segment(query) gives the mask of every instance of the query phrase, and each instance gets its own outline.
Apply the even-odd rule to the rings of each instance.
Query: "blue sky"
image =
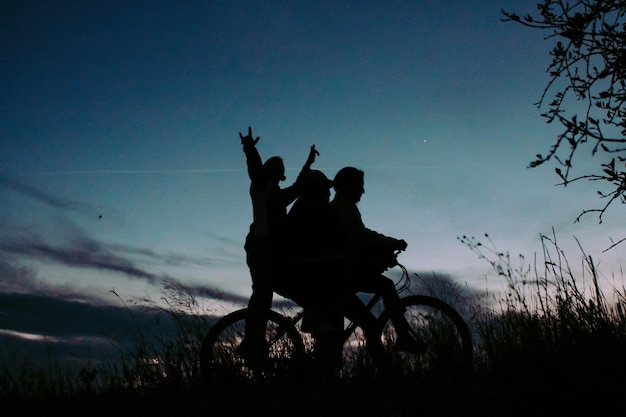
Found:
[[[366,192],[360,204],[364,222],[375,230],[407,240],[409,247],[399,260],[413,272],[442,274],[477,291],[484,291],[490,267],[457,240],[457,236],[490,234],[500,250],[531,255],[541,252],[539,234],[555,234],[575,265],[580,260],[575,235],[599,264],[607,286],[619,279],[621,247],[602,253],[612,242],[626,236],[618,206],[610,209],[601,225],[593,214],[573,223],[583,209],[601,206],[594,183],[560,187],[552,165],[526,169],[536,153],[546,153],[560,127],[545,124],[534,105],[546,85],[551,43],[543,39],[544,34],[500,21],[502,8],[522,14],[535,11],[535,1],[488,1],[186,1],[6,2],[2,5],[0,37],[3,64],[0,68],[0,292],[4,296],[39,296],[41,302],[80,302],[83,307],[120,306],[120,300],[138,296],[159,297],[164,278],[245,302],[251,288],[242,245],[251,219],[247,172],[238,134],[252,127],[262,156],[282,155],[287,167],[287,183],[293,182],[313,143],[321,153],[314,166],[332,177],[343,166],[352,165],[365,170]],[[0,332],[20,337],[51,336],[60,331],[41,325],[24,326],[24,313],[8,307],[0,317]],[[575,169],[600,165],[580,155]],[[489,277],[490,287],[498,286],[498,277]],[[66,330],[76,337],[82,331]]]

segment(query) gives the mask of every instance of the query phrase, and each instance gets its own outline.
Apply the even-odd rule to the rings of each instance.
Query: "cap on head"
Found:
[[[285,169],[284,164],[282,158],[277,156],[273,156],[268,159],[263,165],[266,175],[272,180],[279,181],[283,181],[286,179],[285,174]]]

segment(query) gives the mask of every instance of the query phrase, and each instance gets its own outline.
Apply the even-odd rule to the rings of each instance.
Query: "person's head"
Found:
[[[301,174],[299,180],[302,195],[328,200],[330,196],[330,189],[333,185],[333,183],[322,171],[316,170],[307,170]]]
[[[364,188],[364,172],[361,170],[354,167],[344,167],[338,171],[333,181],[335,190],[338,195],[348,199],[354,203],[358,202],[365,191]]]
[[[278,182],[283,181],[286,179],[285,174],[285,169],[284,164],[282,158],[277,156],[273,156],[268,159],[263,165],[263,167],[267,176],[271,182],[280,183]]]

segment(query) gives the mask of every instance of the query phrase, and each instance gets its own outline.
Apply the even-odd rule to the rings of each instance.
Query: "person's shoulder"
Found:
[[[343,204],[341,197],[335,196],[329,203],[328,205],[329,209],[337,208],[339,206]]]
[[[335,204],[347,201],[346,198],[338,194],[335,194],[335,195],[331,201],[330,203],[335,203]]]
[[[335,196],[331,202],[329,204],[337,206],[347,207],[356,206],[353,202],[346,198],[341,196]]]

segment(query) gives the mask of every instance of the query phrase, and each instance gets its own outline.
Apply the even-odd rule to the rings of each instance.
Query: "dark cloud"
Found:
[[[176,335],[176,322],[171,315],[163,314],[164,310],[139,304],[125,304],[120,301],[120,305],[101,305],[72,301],[57,297],[29,294],[0,294],[0,360],[5,361],[15,359],[10,357],[17,355],[19,359],[31,363],[45,363],[50,359],[47,355],[54,352],[54,360],[65,361],[84,361],[119,356],[119,347],[133,347],[137,342],[137,337],[140,332],[145,338],[165,338]],[[209,324],[217,318],[207,315]]]
[[[168,253],[161,253],[145,248],[140,248],[129,245],[111,244],[93,239],[77,227],[71,224],[67,224],[62,228],[66,236],[55,236],[56,242],[49,241],[47,237],[43,237],[35,234],[27,235],[21,234],[18,238],[5,235],[0,243],[0,268],[4,268],[10,275],[24,275],[28,271],[12,266],[13,270],[9,271],[9,264],[5,261],[1,263],[8,256],[15,257],[19,256],[46,263],[53,262],[71,267],[101,270],[122,274],[134,279],[141,279],[156,285],[165,275],[152,273],[144,266],[139,266],[150,262],[170,266],[180,267],[185,266],[214,266],[220,264],[218,260],[207,257],[195,257],[172,252]]]
[[[133,247],[128,245],[111,244],[113,245],[107,245],[109,249],[129,255],[139,255],[143,257],[161,262],[171,266],[213,266],[219,264],[218,260],[208,257],[194,257],[178,253],[159,253],[150,249]]]
[[[213,233],[207,233],[208,237],[214,240],[223,245],[230,246],[240,247],[242,246],[242,242],[233,238],[220,235]]]
[[[26,185],[20,182],[0,174],[0,187],[17,193],[35,200],[48,206],[61,209],[72,210],[81,210],[89,208],[86,205],[73,201],[56,197],[42,191],[34,187]]]
[[[168,277],[164,282],[163,286],[166,291],[170,290],[190,294],[194,297],[202,298],[230,303],[237,305],[244,306],[248,305],[249,297],[226,291],[223,291],[217,288],[200,285],[187,285]],[[294,302],[275,295],[273,305],[278,308],[295,306]]]
[[[37,287],[37,282],[36,273],[33,268],[20,265],[15,261],[11,261],[8,257],[4,258],[0,256],[0,277],[2,278],[0,281],[0,292],[9,293],[19,293],[31,290]]]
[[[155,282],[156,276],[135,266],[127,259],[111,252],[98,242],[91,240],[74,240],[62,245],[54,245],[47,243],[35,241],[6,242],[0,243],[0,250],[13,254],[29,256],[40,260],[57,262],[69,266],[90,268],[122,273],[133,278],[144,279],[151,283]]]
[[[188,287],[180,280],[165,273],[155,274],[145,265],[157,263],[157,267],[164,265],[191,266],[210,266],[214,261],[204,257],[194,257],[173,253],[162,254],[149,249],[134,247],[129,245],[109,244],[89,238],[83,231],[72,225],[66,225],[64,229],[66,234],[71,236],[59,243],[45,242],[46,238],[36,235],[21,235],[19,239],[4,238],[0,243],[0,292],[44,295],[61,297],[66,300],[82,301],[102,305],[102,298],[95,299],[88,294],[77,291],[69,284],[59,286],[38,277],[38,272],[30,260],[44,265],[54,263],[85,270],[97,270],[106,271],[145,281],[152,285],[188,292],[193,296],[241,305],[247,304],[247,298],[242,296],[206,286]]]
[[[102,300],[97,299],[90,295],[73,289],[66,284],[62,285],[54,285],[39,278],[37,270],[31,266],[24,266],[18,261],[16,256],[7,256],[0,251],[0,293],[7,294],[25,294],[40,295],[61,297],[66,300],[86,302],[97,304],[102,304]]]
[[[193,257],[181,254],[171,253],[163,254],[147,249],[134,247],[127,245],[108,244],[84,237],[74,237],[62,243],[54,243],[44,242],[39,236],[31,236],[15,241],[6,238],[0,245],[0,271],[6,276],[15,278],[11,282],[18,280],[23,283],[30,282],[35,279],[33,270],[27,267],[17,266],[17,262],[9,262],[7,258],[27,257],[40,262],[53,262],[72,267],[102,270],[126,275],[131,278],[145,280],[151,284],[158,284],[163,280],[176,280],[164,274],[155,274],[137,264],[144,263],[150,261],[172,266],[206,266],[215,265],[214,261],[206,257]],[[202,295],[217,295],[217,291],[201,288]],[[0,282],[0,291],[3,286]]]
[[[25,236],[23,230],[17,231],[15,222],[5,222],[4,230],[0,230],[3,236],[0,236],[0,251],[25,256],[44,262],[55,262],[73,267],[83,267],[121,273],[133,278],[144,279],[154,284],[158,276],[142,267],[138,266],[142,261],[153,261],[163,265],[178,267],[187,266],[221,266],[235,262],[239,263],[241,259],[229,262],[222,256],[215,258],[204,256],[190,256],[176,252],[159,253],[150,249],[134,247],[129,245],[105,243],[95,240],[73,223],[64,218],[57,220],[54,224],[58,230],[49,237],[50,233],[44,237],[31,234]],[[95,208],[85,204],[57,197],[36,188],[0,174],[0,189],[9,190],[48,206],[66,210],[84,212],[90,215],[96,212]],[[224,237],[209,235],[210,239],[216,240],[222,244],[234,245]]]
[[[73,301],[68,301],[58,297],[29,294],[0,294],[0,310],[2,314],[0,318],[0,327],[18,332],[42,335],[54,338],[60,338],[74,336],[101,336],[114,329],[126,326],[128,322],[132,321],[128,311],[122,307],[102,306]]]

